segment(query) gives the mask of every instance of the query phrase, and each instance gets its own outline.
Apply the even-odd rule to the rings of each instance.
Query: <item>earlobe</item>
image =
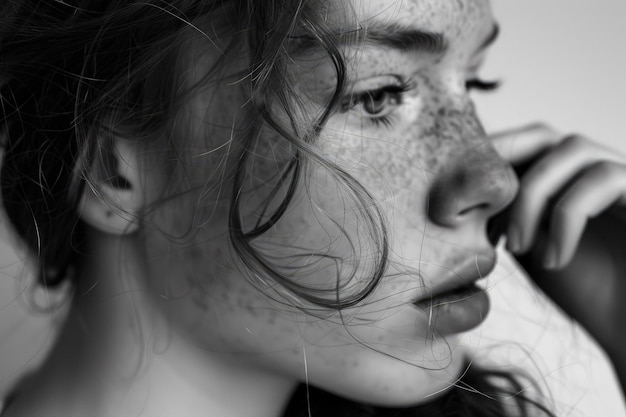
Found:
[[[102,140],[98,150],[79,203],[79,215],[81,219],[92,227],[105,233],[115,235],[126,235],[131,234],[138,230],[140,225],[140,213],[144,203],[144,197],[140,181],[138,158],[133,144],[130,140],[116,136],[109,139]]]

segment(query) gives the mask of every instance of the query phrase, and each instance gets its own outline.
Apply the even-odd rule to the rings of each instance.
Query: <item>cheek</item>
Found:
[[[324,152],[338,165],[345,169],[375,196],[376,200],[390,209],[403,211],[403,207],[397,206],[396,198],[409,198],[404,204],[410,204],[413,211],[423,209],[430,178],[446,160],[452,143],[440,140],[430,126],[433,118],[428,109],[411,107],[398,112],[397,120],[411,120],[412,124],[405,122],[387,127],[372,127],[346,128],[346,121],[336,121],[337,126],[331,126],[328,131],[337,133],[324,138],[328,142],[324,146]],[[409,114],[419,112],[421,116],[417,122]]]

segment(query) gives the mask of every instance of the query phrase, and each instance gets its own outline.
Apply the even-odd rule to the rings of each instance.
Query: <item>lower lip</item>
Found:
[[[474,284],[454,291],[444,293],[428,299],[420,301],[414,304],[429,314],[429,323],[441,334],[452,334],[464,332],[470,330],[483,322],[489,312],[490,304],[489,298],[486,292]]]

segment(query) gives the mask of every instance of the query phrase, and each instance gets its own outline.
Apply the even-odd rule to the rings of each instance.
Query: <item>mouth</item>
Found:
[[[414,305],[429,316],[429,324],[441,334],[453,334],[467,331],[477,326],[484,321],[489,311],[490,303],[486,291],[478,286],[477,282],[491,273],[495,266],[496,258],[494,254],[490,256],[477,258],[475,263],[461,268],[451,277],[429,291],[426,295],[415,301]]]

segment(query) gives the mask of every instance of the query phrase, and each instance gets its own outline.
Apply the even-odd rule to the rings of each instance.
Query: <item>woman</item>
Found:
[[[505,397],[521,386],[515,377],[469,368],[468,349],[457,344],[461,333],[480,324],[489,310],[488,296],[474,282],[489,274],[496,262],[494,244],[505,233],[508,246],[542,287],[599,341],[622,373],[621,328],[624,265],[619,256],[623,232],[624,160],[619,156],[577,136],[567,138],[542,126],[529,126],[488,139],[475,114],[468,91],[495,87],[477,75],[486,50],[498,33],[487,0],[436,1],[321,0],[306,2],[169,1],[51,2],[12,1],[3,6],[1,32],[3,133],[6,142],[2,172],[2,201],[15,229],[37,258],[42,284],[50,288],[68,280],[73,286],[72,308],[53,350],[41,368],[16,387],[4,411],[4,416],[215,415],[398,415],[398,409],[411,407],[407,415],[516,415],[549,411],[526,396]],[[600,298],[588,309],[590,289]],[[599,217],[585,229],[587,217]]]

